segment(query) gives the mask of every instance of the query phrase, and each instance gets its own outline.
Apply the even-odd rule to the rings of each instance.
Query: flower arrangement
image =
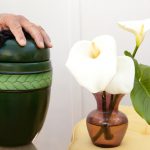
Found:
[[[135,69],[135,73],[134,86],[130,94],[130,95],[132,102],[133,105],[137,113],[144,119],[145,119],[148,124],[150,124],[150,84],[150,66],[142,64],[139,64],[137,60],[135,58],[137,52],[140,46],[144,39],[145,35],[148,30],[150,30],[150,19],[146,19],[144,20],[128,21],[122,22],[118,22],[119,26],[135,35],[136,45],[134,50],[133,53],[126,51],[124,53],[125,55],[130,57],[134,61]]]
[[[126,21],[117,23],[120,27],[134,34],[135,36],[135,48],[132,53],[128,51],[125,51],[123,56],[117,56],[117,52],[116,43],[115,39],[110,35],[102,35],[97,37],[91,41],[79,41],[73,45],[70,51],[68,59],[66,65],[79,84],[89,90],[94,96],[96,100],[97,104],[97,109],[93,111],[88,115],[86,120],[87,124],[87,128],[92,141],[95,145],[103,147],[114,147],[120,145],[127,128],[128,124],[128,120],[125,114],[121,113],[118,109],[119,102],[125,94],[130,94],[131,99],[136,112],[150,124],[150,66],[139,64],[135,57],[138,50],[140,46],[144,39],[146,33],[150,28],[150,19],[144,19],[146,20]]]
[[[138,62],[135,58],[137,51],[144,39],[146,33],[150,28],[150,19],[144,19],[146,20],[126,21],[117,23],[120,27],[134,34],[135,36],[136,45],[133,53],[126,51],[124,52],[125,56],[117,56],[116,43],[113,37],[109,35],[104,35],[97,37],[91,41],[80,41],[74,44],[70,51],[68,59],[66,63],[67,67],[78,82],[82,86],[89,90],[89,91],[93,93],[102,92],[107,92],[113,94],[130,94],[133,105],[138,114],[143,118],[150,124],[150,70],[150,66],[145,65],[141,64],[138,64]]]

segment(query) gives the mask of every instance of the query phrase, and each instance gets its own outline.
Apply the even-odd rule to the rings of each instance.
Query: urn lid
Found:
[[[51,67],[49,59],[50,57],[50,53],[48,48],[45,48],[41,49],[37,47],[34,41],[28,33],[24,32],[25,35],[27,40],[26,46],[21,46],[16,42],[15,38],[11,32],[6,30],[0,32],[0,73],[15,73],[13,74],[20,73],[35,73],[47,71],[51,70]]]
[[[31,37],[28,33],[24,32],[27,39],[27,43],[26,46],[20,46],[16,41],[14,37],[10,31],[1,31],[0,34],[0,62],[22,62],[26,63],[26,62],[30,63],[31,62],[37,62],[48,61],[49,59],[49,50],[48,48],[40,49],[37,47],[35,43]]]

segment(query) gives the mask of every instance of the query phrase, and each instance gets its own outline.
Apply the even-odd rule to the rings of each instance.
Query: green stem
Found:
[[[102,106],[103,112],[106,112],[106,92],[104,90],[102,97]]]
[[[136,54],[139,47],[139,46],[136,45],[136,46],[133,52],[132,57],[134,58]]]
[[[110,113],[106,113],[107,109],[106,108],[106,92],[104,91],[102,95],[102,105],[103,113],[104,121],[101,127],[94,137],[93,136],[92,141],[95,142],[103,133],[106,140],[112,140],[113,136],[111,133],[110,127],[109,126],[109,122],[108,124],[111,115],[114,108],[115,104],[117,98],[116,97],[114,101],[113,102],[113,97],[115,96],[111,95],[111,100],[109,108],[110,108],[112,109]]]

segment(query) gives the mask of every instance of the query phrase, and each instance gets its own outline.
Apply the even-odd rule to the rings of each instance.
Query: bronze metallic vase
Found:
[[[25,145],[31,143],[37,133],[39,133],[43,125],[48,107],[50,94],[52,75],[52,69],[51,64],[49,58],[49,49],[45,48],[46,49],[38,49],[35,44],[31,37],[26,33],[25,33],[27,40],[27,45],[23,47],[19,46],[10,31],[1,31],[0,34],[0,146],[16,146]]]
[[[100,92],[94,94],[97,104],[97,109],[93,111],[88,115],[87,120],[87,128],[92,141],[96,146],[103,147],[115,147],[120,145],[123,138],[125,134],[128,124],[128,120],[126,116],[122,112],[118,111],[118,107],[119,103],[123,96],[123,95],[120,94],[114,95],[104,92]]]

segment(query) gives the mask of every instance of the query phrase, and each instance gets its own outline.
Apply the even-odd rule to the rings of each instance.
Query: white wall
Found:
[[[15,13],[24,15],[28,18],[34,22],[43,26],[51,37],[54,47],[51,51],[51,58],[53,65],[53,85],[51,94],[51,98],[49,110],[43,130],[35,140],[35,143],[38,150],[58,150],[62,149],[63,150],[67,149],[67,146],[70,141],[70,137],[72,128],[72,107],[71,84],[70,79],[71,81],[71,76],[67,71],[64,65],[66,60],[70,44],[70,31],[68,30],[70,14],[71,8],[69,10],[70,0],[18,0],[6,1],[0,0],[0,13],[4,12]]]
[[[123,0],[125,1],[115,0],[112,1],[108,0],[92,0],[94,1],[88,0],[81,0],[82,9],[81,10],[81,38],[84,39],[90,39],[100,34],[110,34],[114,36],[117,42],[118,46],[118,54],[122,54],[125,48],[126,49],[131,49],[131,51],[134,47],[134,36],[131,35],[131,33],[126,32],[121,29],[117,27],[117,21],[126,20],[138,19],[149,18],[150,16],[150,1],[148,0]],[[146,40],[142,45],[141,49],[145,49],[143,54],[140,50],[138,57],[145,63],[149,63],[149,58],[147,54],[149,54],[148,48],[150,43],[148,43],[149,38],[150,34],[148,34],[145,40]]]
[[[91,40],[94,37],[101,34],[110,34],[114,36],[117,42],[118,51],[118,55],[123,55],[124,50],[133,50],[135,45],[134,36],[130,33],[124,31],[117,26],[117,21],[127,20],[138,19],[142,19],[150,17],[150,1],[148,0],[81,0],[81,24],[80,22],[81,30],[80,28],[81,34],[81,39],[87,39]],[[137,58],[142,62],[148,64],[150,64],[149,58],[150,54],[149,48],[150,46],[150,34],[147,34],[146,38],[137,54]],[[85,116],[92,109],[90,108],[95,108],[95,102],[93,98],[89,92],[84,89],[83,90],[82,94],[83,96],[83,115]],[[131,104],[131,102],[129,96],[126,96],[122,102],[124,104]]]
[[[53,75],[53,84],[52,88],[51,101],[46,122],[42,131],[39,136],[35,140],[35,144],[38,150],[66,150],[70,139],[71,134],[71,130],[75,122],[76,122],[81,118],[87,115],[91,110],[95,108],[95,102],[91,94],[87,91],[79,86],[67,70],[64,65],[70,48],[75,41],[82,39],[87,40],[91,40],[96,36],[100,34],[112,34],[116,38],[118,45],[118,53],[119,55],[123,54],[123,50],[128,49],[133,49],[134,45],[134,40],[133,36],[129,33],[123,31],[117,27],[116,22],[121,20],[136,19],[140,19],[150,17],[150,0],[78,0],[16,0],[8,1],[0,0],[0,13],[4,12],[8,12],[20,14],[24,15],[28,18],[34,22],[43,26],[51,37],[54,47],[51,51],[51,59],[53,63],[54,74]],[[141,50],[138,54],[138,58],[143,62],[149,64],[149,57],[150,53],[149,49],[150,45],[150,34],[147,34],[145,42],[141,45]],[[126,97],[123,102],[125,104],[130,104],[129,97]],[[45,145],[45,148],[42,147]]]

